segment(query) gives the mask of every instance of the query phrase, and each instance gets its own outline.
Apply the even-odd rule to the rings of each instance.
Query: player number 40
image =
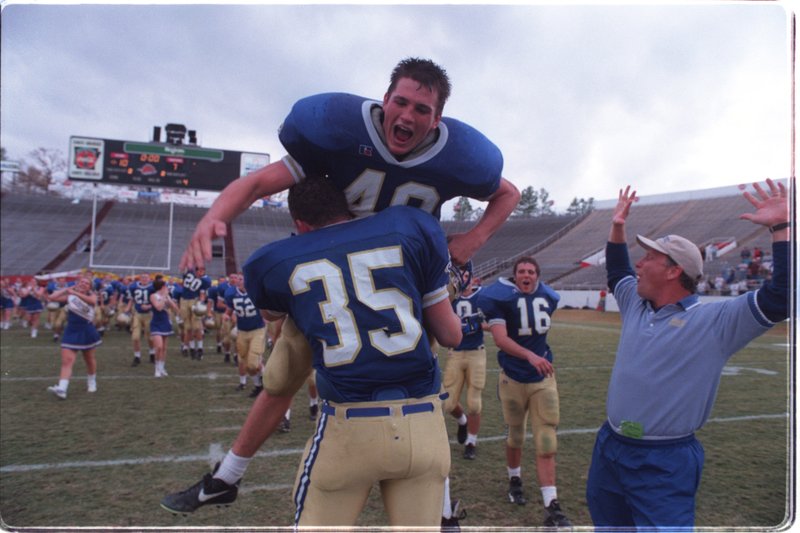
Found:
[[[413,300],[397,288],[376,289],[373,276],[377,270],[403,266],[403,255],[399,245],[348,254],[349,274],[352,279],[356,300],[376,311],[390,310],[396,315],[400,328],[399,332],[389,334],[382,328],[368,331],[369,344],[388,357],[414,350],[422,336],[422,326],[413,314]],[[327,260],[323,259],[297,265],[289,281],[293,294],[298,295],[310,290],[312,281],[321,281],[326,298],[318,304],[323,323],[334,324],[338,338],[335,344],[322,341],[325,366],[335,366],[352,363],[362,348],[356,317],[348,305],[350,301],[345,284],[344,273],[340,267]]]

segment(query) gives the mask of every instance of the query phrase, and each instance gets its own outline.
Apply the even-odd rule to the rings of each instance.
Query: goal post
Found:
[[[167,237],[166,261],[164,265],[109,264],[103,264],[95,262],[95,248],[97,241],[97,202],[98,198],[96,193],[93,198],[93,204],[91,226],[89,267],[92,269],[114,269],[134,271],[149,270],[169,271],[171,267],[171,257],[173,234],[174,204],[173,200],[169,202],[169,213]]]

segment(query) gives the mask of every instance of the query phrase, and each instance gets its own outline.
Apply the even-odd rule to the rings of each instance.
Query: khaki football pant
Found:
[[[266,333],[266,327],[262,327],[251,331],[245,331],[239,330],[236,340],[236,346],[239,359],[245,363],[246,370],[250,373],[257,371],[261,363],[262,357],[265,351]]]
[[[482,392],[485,386],[486,376],[486,351],[484,345],[475,350],[448,350],[448,356],[444,374],[443,383],[445,389],[449,395],[445,402],[444,409],[449,414],[459,402],[465,384],[467,385],[466,402],[466,415],[480,414],[482,409]]]
[[[559,399],[555,377],[551,376],[535,383],[522,383],[514,380],[501,371],[498,387],[498,393],[501,401],[504,419],[508,427],[507,445],[514,448],[522,448],[524,440],[527,414],[530,415],[537,455],[546,455],[556,453],[557,449],[556,429],[559,423]]]
[[[390,526],[440,528],[445,480],[450,469],[450,449],[439,397],[434,395],[421,399],[341,404],[329,404],[336,409],[336,415],[321,413],[316,432],[308,441],[295,483],[296,525],[301,526],[354,526],[374,484],[379,483]],[[346,418],[345,409],[349,407],[377,407],[392,406],[392,414],[388,416]],[[434,410],[403,415],[401,411],[402,406],[431,402]]]

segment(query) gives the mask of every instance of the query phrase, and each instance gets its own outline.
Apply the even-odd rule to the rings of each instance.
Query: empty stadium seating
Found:
[[[581,261],[604,248],[613,209],[596,209],[583,217],[559,216],[508,220],[472,259],[476,270],[486,284],[500,275],[510,275],[510,261],[521,254],[532,254],[542,267],[542,279],[558,289],[601,289],[605,287],[605,269],[601,266],[581,267]],[[0,266],[3,275],[35,274],[48,270],[64,271],[89,267],[90,253],[68,247],[76,240],[81,246],[89,242],[85,229],[91,225],[93,205],[88,199],[77,202],[52,196],[3,193],[2,200],[2,251]],[[161,204],[107,203],[98,200],[98,212],[104,206],[103,218],[97,222],[94,262],[96,269],[125,274],[146,269],[161,270],[176,274],[181,255],[205,209],[175,204],[172,219],[172,246],[168,245],[170,205]],[[636,261],[643,252],[634,242],[636,233],[652,238],[671,233],[683,235],[702,247],[718,239],[736,239],[737,247],[705,265],[710,277],[740,262],[740,252],[743,247],[770,249],[770,237],[767,229],[738,219],[738,215],[750,208],[740,195],[637,206],[630,212],[628,234],[632,260]],[[241,266],[251,253],[264,244],[290,235],[294,228],[286,210],[274,208],[253,208],[239,216],[232,224],[231,238],[216,243],[214,258],[206,265],[209,275],[218,276]],[[443,221],[443,227],[448,234],[467,231],[475,222]]]

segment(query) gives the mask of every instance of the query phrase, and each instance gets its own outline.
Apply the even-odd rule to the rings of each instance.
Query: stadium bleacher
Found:
[[[582,266],[581,261],[604,248],[613,209],[597,209],[581,217],[561,215],[508,220],[472,259],[477,272],[486,284],[498,276],[511,274],[508,260],[523,254],[531,254],[540,262],[543,280],[557,289],[604,289],[606,272],[602,266]],[[4,193],[2,197],[2,252],[0,267],[3,275],[22,275],[89,268],[88,237],[84,232],[91,224],[93,202],[85,200],[78,202],[53,196]],[[122,274],[148,269],[176,274],[180,257],[197,223],[207,210],[199,207],[174,205],[172,220],[172,246],[168,246],[170,205],[97,201],[98,213],[105,204],[102,220],[97,221],[94,259],[95,269]],[[718,239],[735,239],[737,246],[705,266],[709,276],[738,265],[743,247],[769,249],[770,239],[768,230],[737,218],[748,207],[739,194],[719,197],[638,205],[631,212],[628,223],[628,233],[632,259],[636,261],[643,253],[634,241],[637,233],[652,237],[675,233],[685,236],[702,247]],[[251,208],[232,223],[230,238],[215,245],[215,256],[207,265],[208,274],[215,277],[240,267],[253,251],[264,244],[290,235],[294,228],[290,217],[284,208]],[[447,234],[467,231],[475,222],[442,221]],[[65,247],[74,241],[79,242],[75,250],[62,257]]]

